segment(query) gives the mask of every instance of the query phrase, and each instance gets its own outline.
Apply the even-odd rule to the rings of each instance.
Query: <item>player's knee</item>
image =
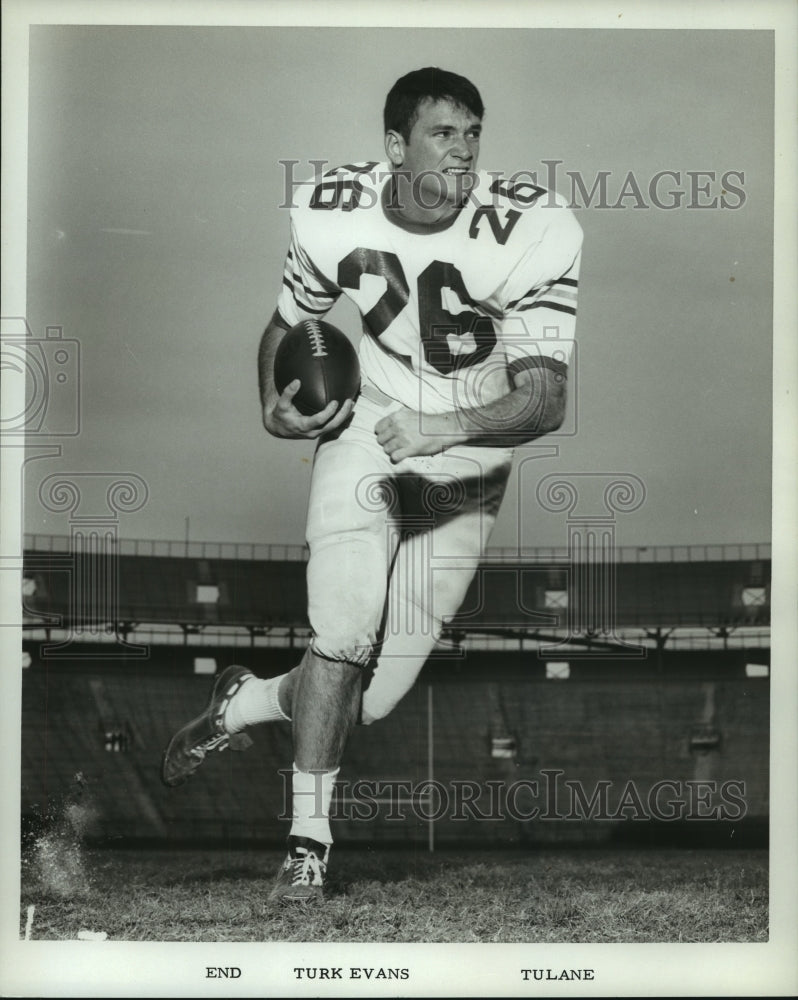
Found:
[[[387,708],[381,713],[370,710],[362,707],[359,721],[361,725],[369,726],[385,717],[389,712],[391,708]]]
[[[364,667],[372,657],[373,641],[367,634],[357,635],[344,633],[338,634],[318,633],[311,642],[311,648],[318,656],[327,661],[344,662],[360,667]]]
[[[369,713],[361,709],[360,718],[359,716],[358,723],[359,725],[368,726],[372,724],[377,720]]]
[[[364,695],[359,722],[367,726],[380,721],[390,714],[404,695],[405,692],[392,692],[388,697],[382,698],[369,697],[368,690]]]
[[[415,670],[379,677],[376,673],[363,694],[361,710],[361,720],[364,725],[370,725],[388,716],[411,688],[419,671]],[[384,669],[382,665],[378,670]]]

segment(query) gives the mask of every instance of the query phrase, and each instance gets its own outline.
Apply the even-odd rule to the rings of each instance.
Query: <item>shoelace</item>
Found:
[[[219,734],[210,737],[190,750],[189,753],[193,756],[198,757],[201,761],[207,753],[217,748],[221,750],[225,749],[229,739],[228,734]]]
[[[291,859],[290,863],[293,869],[292,885],[323,885],[323,876],[327,868],[316,854],[308,851],[302,856]]]

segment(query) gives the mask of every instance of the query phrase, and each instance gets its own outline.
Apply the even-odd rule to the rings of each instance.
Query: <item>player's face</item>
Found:
[[[435,101],[429,100],[422,103],[408,142],[393,132],[394,141],[388,143],[388,152],[395,166],[410,177],[417,207],[432,212],[455,208],[475,184],[482,121],[466,109],[447,100]]]

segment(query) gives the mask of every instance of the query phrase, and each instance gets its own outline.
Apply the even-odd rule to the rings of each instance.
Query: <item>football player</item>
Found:
[[[560,197],[532,183],[477,170],[484,107],[476,86],[458,74],[427,67],[400,78],[389,92],[384,109],[385,161],[352,164],[331,170],[296,196],[282,290],[259,347],[259,377],[265,429],[277,437],[317,439],[307,521],[309,618],[313,638],[300,664],[281,677],[264,680],[236,665],[220,674],[205,711],[176,734],[164,755],[163,778],[177,785],[196,770],[210,750],[249,746],[248,727],[275,720],[291,720],[294,752],[293,815],[286,858],[271,895],[277,900],[305,900],[321,895],[332,841],[328,816],[336,777],[352,725],[382,719],[409,690],[447,622],[458,610],[486,546],[506,486],[514,447],[556,430],[563,421],[575,315],[582,230]],[[364,331],[359,347],[362,382],[358,398],[332,402],[317,415],[303,416],[292,403],[301,383],[296,379],[278,395],[273,382],[273,358],[284,333],[301,320],[323,317],[343,293],[358,306]]]

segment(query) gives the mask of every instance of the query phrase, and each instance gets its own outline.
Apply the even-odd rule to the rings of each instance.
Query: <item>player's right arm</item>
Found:
[[[280,395],[274,384],[274,359],[279,345],[286,332],[296,323],[309,318],[319,319],[331,308],[341,293],[340,289],[321,273],[304,247],[298,232],[295,216],[292,211],[290,244],[285,261],[282,284],[275,311],[262,336],[259,351],[259,377],[263,422],[267,431],[276,437],[314,439],[334,430],[348,419],[353,407],[353,400],[344,401],[339,410],[337,403],[332,402],[323,410],[311,416],[304,415],[294,406],[293,400],[302,385],[298,379],[288,384]]]
[[[333,401],[323,410],[311,416],[305,416],[294,406],[293,400],[301,386],[300,380],[296,379],[287,385],[282,394],[278,393],[274,381],[274,359],[278,346],[288,329],[277,310],[269,322],[261,338],[258,360],[259,384],[264,428],[272,435],[281,438],[299,438],[314,439],[335,429],[349,418],[354,402],[348,399],[339,407],[337,402]]]

